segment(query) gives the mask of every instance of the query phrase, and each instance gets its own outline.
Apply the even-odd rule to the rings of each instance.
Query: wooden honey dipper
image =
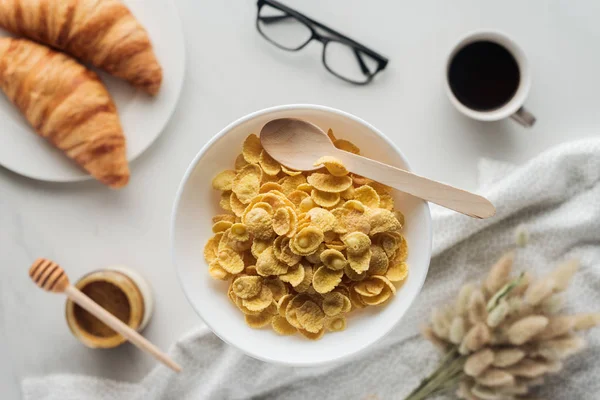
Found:
[[[29,270],[29,274],[33,281],[41,288],[47,291],[57,293],[65,293],[71,300],[96,317],[105,324],[121,335],[142,350],[146,351],[168,367],[177,372],[181,372],[181,367],[176,363],[167,355],[137,332],[103,308],[71,284],[68,277],[62,268],[56,263],[50,260],[43,258],[39,258],[32,265]]]

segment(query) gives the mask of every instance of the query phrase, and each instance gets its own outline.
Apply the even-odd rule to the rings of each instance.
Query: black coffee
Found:
[[[479,41],[467,45],[458,51],[450,63],[448,71],[448,78],[451,90],[456,98],[467,107],[479,111],[487,111],[499,108],[506,104],[514,95],[518,88],[520,80],[520,72],[517,62],[511,53],[501,45],[490,41]]]

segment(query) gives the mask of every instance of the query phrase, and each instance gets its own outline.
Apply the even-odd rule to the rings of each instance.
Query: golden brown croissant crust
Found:
[[[0,26],[12,32],[52,46],[125,80],[153,95],[157,93],[162,81],[162,70],[157,60],[147,33],[125,5],[119,0],[0,0]]]
[[[129,170],[126,158],[126,145],[115,104],[97,75],[69,57],[42,45],[23,39],[0,38],[0,87],[11,101],[15,104],[40,136],[45,138],[84,168],[94,177],[110,187],[117,188],[126,185],[129,179]]]

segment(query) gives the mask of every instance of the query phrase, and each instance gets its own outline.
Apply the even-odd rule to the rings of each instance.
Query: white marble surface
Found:
[[[399,144],[417,172],[467,188],[476,187],[475,166],[480,155],[520,163],[553,145],[580,137],[597,135],[600,124],[598,92],[600,57],[598,50],[600,3],[592,0],[509,0],[498,2],[474,0],[434,1],[287,0],[286,3],[378,50],[390,58],[389,67],[376,82],[365,87],[350,86],[329,75],[320,63],[321,47],[316,42],[300,53],[288,53],[271,46],[254,30],[255,2],[236,0],[205,1],[174,0],[179,9],[187,42],[186,80],[178,109],[160,139],[132,167],[132,181],[124,191],[112,192],[93,182],[70,184],[50,184],[28,180],[0,168],[0,392],[3,399],[19,398],[18,383],[23,376],[65,372],[80,373],[136,381],[155,365],[152,359],[128,345],[107,352],[84,349],[71,335],[64,321],[64,298],[44,293],[31,284],[25,270],[33,259],[42,255],[59,261],[74,279],[95,268],[121,262],[141,271],[153,285],[157,301],[155,313],[145,335],[164,349],[199,321],[180,290],[169,254],[169,227],[171,204],[182,174],[194,155],[209,138],[232,120],[260,108],[285,103],[319,103],[349,111],[371,122]],[[445,56],[456,40],[467,31],[484,28],[498,29],[510,34],[523,48],[530,59],[534,82],[527,106],[539,117],[534,129],[526,130],[509,121],[488,124],[471,121],[457,113],[446,99],[442,85]]]

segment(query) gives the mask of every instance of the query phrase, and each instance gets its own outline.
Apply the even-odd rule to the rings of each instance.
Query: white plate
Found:
[[[245,137],[251,133],[258,133],[264,124],[272,119],[286,117],[302,118],[316,124],[325,130],[332,128],[337,136],[355,142],[365,155],[399,167],[409,169],[408,162],[399,149],[374,127],[353,115],[327,107],[312,105],[291,105],[271,108],[253,113],[236,121],[225,128],[202,148],[187,170],[177,193],[172,215],[171,240],[174,263],[187,298],[203,320],[220,338],[251,356],[264,361],[295,366],[313,366],[347,358],[365,349],[382,338],[397,324],[416,298],[426,278],[431,254],[431,219],[427,203],[404,193],[393,192],[397,208],[404,213],[406,224],[403,231],[409,246],[408,263],[410,267],[409,277],[391,301],[382,307],[369,307],[361,312],[351,313],[346,331],[326,334],[320,341],[312,342],[300,336],[279,336],[270,329],[254,330],[245,325],[243,314],[227,299],[227,282],[216,281],[210,277],[203,253],[204,244],[213,234],[211,230],[213,216],[222,212],[219,208],[219,194],[211,187],[211,180],[220,170],[231,169]]]
[[[185,61],[184,38],[178,13],[172,1],[156,0],[125,0],[124,2],[148,31],[158,59],[163,69],[163,82],[158,95],[153,97],[135,89],[125,81],[112,77],[105,73],[99,72],[117,106],[120,118],[127,141],[127,157],[130,162],[139,156],[150,146],[163,130],[174,110],[182,87]],[[4,94],[0,94],[0,165],[22,175],[39,180],[58,182],[68,182],[92,179],[89,175],[61,152],[37,135],[17,109],[11,103]],[[0,36],[9,36],[6,32],[0,29]]]

